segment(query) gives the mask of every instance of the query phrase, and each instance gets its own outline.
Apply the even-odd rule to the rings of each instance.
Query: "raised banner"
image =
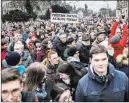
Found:
[[[60,23],[58,22],[63,23],[78,23],[78,14],[74,14],[62,13],[51,13],[51,22],[56,22]]]

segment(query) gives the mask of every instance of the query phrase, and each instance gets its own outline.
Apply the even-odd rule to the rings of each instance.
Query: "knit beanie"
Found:
[[[72,56],[78,51],[76,47],[71,47],[69,48],[68,49],[68,53],[67,51],[68,56]]]
[[[10,52],[6,55],[5,59],[8,65],[12,66],[16,66],[20,61],[21,57],[19,53],[12,51]]]

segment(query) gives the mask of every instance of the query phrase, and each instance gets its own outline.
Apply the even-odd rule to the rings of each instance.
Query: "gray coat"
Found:
[[[26,68],[32,63],[33,63],[32,57],[31,56],[29,52],[30,51],[25,50],[24,52],[23,50],[22,59],[22,63],[25,67]]]

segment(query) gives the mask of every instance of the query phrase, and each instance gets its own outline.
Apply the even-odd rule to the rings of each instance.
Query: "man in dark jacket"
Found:
[[[79,54],[80,62],[85,63],[87,63],[88,65],[89,61],[89,51],[91,47],[90,38],[90,36],[86,35],[82,35],[82,45],[80,49],[79,50]]]
[[[2,89],[1,91],[2,101],[5,102],[38,102],[37,95],[36,97],[35,93],[31,92],[22,92],[23,88],[22,85],[22,81],[19,74],[16,70],[17,69],[12,68],[12,69],[9,68],[7,69],[2,70],[1,80],[2,86],[1,85]]]
[[[90,58],[91,64],[88,69],[88,73],[82,78],[79,81],[76,91],[76,96],[75,101],[78,102],[118,102],[129,101],[128,92],[128,77],[122,72],[115,69],[114,66],[108,63],[108,56],[107,51],[105,47],[101,45],[96,45],[92,47],[90,51]]]
[[[56,49],[57,54],[58,52],[59,57],[60,57],[64,60],[65,60],[64,56],[64,52],[67,46],[66,38],[66,34],[64,33],[60,33],[59,35],[59,39],[60,39],[58,43]]]

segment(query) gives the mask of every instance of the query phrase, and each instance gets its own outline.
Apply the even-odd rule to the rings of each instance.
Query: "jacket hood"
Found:
[[[75,58],[71,56],[67,58],[68,63],[69,62],[73,61],[80,62],[80,60]]]
[[[114,78],[115,74],[115,70],[114,66],[110,63],[108,65],[108,74],[105,76],[102,77],[108,77],[108,79],[109,81]],[[101,79],[100,81],[97,79],[100,79],[100,76],[98,76],[94,73],[92,65],[89,65],[88,74],[88,76],[92,79],[98,81],[96,82],[101,82]]]

